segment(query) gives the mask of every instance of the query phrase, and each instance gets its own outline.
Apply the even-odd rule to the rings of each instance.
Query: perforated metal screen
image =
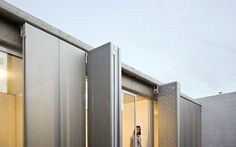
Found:
[[[162,147],[179,147],[179,110],[180,96],[179,87],[177,82],[166,84],[159,86],[158,103],[158,109],[159,119],[158,123],[159,133],[159,146]]]

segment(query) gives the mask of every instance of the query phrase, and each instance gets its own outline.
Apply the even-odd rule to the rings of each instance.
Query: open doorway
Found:
[[[152,108],[152,101],[148,98],[138,95],[125,91],[123,91],[123,95],[122,116],[122,147],[140,147],[140,145],[143,147],[152,147],[153,142],[152,138],[152,132],[153,132],[152,128],[153,121],[152,123],[153,118],[152,116],[153,112],[150,111],[154,110]]]
[[[4,52],[0,51],[0,146],[3,147],[23,147],[23,63],[22,59]]]

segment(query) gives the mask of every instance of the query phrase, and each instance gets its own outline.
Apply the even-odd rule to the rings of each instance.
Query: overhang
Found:
[[[93,47],[85,43],[66,33],[39,19],[27,13],[8,3],[2,0],[0,0],[0,15],[11,21],[18,24],[24,24],[25,22],[31,24],[31,25],[36,27],[63,40],[85,51],[88,51],[93,49]]]

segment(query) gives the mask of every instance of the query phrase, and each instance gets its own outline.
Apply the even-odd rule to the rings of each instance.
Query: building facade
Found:
[[[236,92],[232,92],[234,93],[228,93],[211,96],[198,99],[197,99],[200,104],[201,102],[202,108],[202,146],[205,147],[234,147],[236,144],[236,109],[235,104],[236,106]]]
[[[201,147],[201,104],[193,99],[185,95],[180,92],[180,85],[178,82],[166,83],[162,83],[125,64],[122,64],[120,57],[120,49],[112,43],[107,43],[99,47],[94,48],[87,44],[1,0],[0,5],[0,114],[0,147],[86,147],[124,147],[137,146],[136,131],[136,127],[140,125],[141,131],[142,147]]]

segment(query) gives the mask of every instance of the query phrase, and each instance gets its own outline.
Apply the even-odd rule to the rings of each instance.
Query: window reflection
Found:
[[[23,64],[22,59],[16,57],[0,51],[0,147],[23,147],[23,92]]]

